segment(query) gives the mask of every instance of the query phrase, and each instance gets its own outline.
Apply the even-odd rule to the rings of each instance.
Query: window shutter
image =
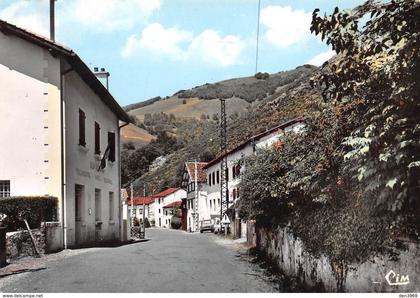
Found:
[[[86,146],[85,133],[85,121],[86,117],[84,111],[80,109],[79,110],[79,145],[84,146]]]
[[[99,154],[101,153],[100,148],[100,126],[96,121],[95,124],[95,154]]]
[[[111,132],[108,132],[108,142],[109,150],[109,155],[108,159],[112,162],[116,161],[115,160],[116,153],[115,150],[115,133]]]

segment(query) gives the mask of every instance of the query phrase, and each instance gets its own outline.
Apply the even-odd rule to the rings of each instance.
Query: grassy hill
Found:
[[[156,137],[156,136],[151,135],[149,132],[142,128],[135,126],[137,125],[130,124],[130,125],[123,127],[121,132],[122,138],[123,143],[131,142],[137,147],[139,147],[147,144],[151,141],[157,138]]]
[[[270,101],[279,95],[279,93],[283,93],[295,86],[297,81],[307,77],[317,68],[309,65],[304,65],[293,70],[270,74],[258,74],[254,76],[230,79],[211,84],[206,84],[187,90],[181,90],[169,97],[164,98],[156,97],[143,102],[136,103],[125,107],[129,114],[134,116],[143,123],[145,114],[164,113],[168,115],[172,114],[177,118],[201,118],[203,114],[212,120],[213,114],[220,114],[220,107],[219,98],[227,99],[226,111],[228,115],[246,113],[249,109]]]

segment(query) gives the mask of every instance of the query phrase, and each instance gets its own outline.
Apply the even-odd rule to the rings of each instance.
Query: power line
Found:
[[[258,9],[257,26],[257,31],[256,48],[256,56],[255,69],[255,73],[257,73],[258,69],[258,64],[259,44],[259,40],[260,22],[260,14],[261,0],[258,0]]]

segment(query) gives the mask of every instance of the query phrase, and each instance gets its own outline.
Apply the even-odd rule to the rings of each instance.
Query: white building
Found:
[[[241,173],[246,170],[244,166],[241,162],[242,159],[255,153],[259,150],[271,146],[282,139],[285,133],[294,132],[299,132],[305,126],[303,118],[297,118],[265,131],[252,137],[238,146],[229,151],[225,154],[209,162],[204,168],[207,173],[207,183],[205,189],[209,203],[208,205],[211,219],[215,222],[220,219],[220,200],[221,196],[220,191],[220,179],[221,161],[226,157],[228,169],[226,177],[228,185],[228,202],[229,208],[233,208],[232,211],[233,217],[230,218],[231,222],[230,229],[235,238],[246,238],[246,222],[238,217],[238,210],[235,209],[235,203],[240,197],[240,191],[239,186]]]
[[[134,197],[132,202],[131,203],[131,199],[127,199],[127,202],[126,202],[128,209],[129,214],[131,214],[131,218],[136,218],[141,221],[143,218],[143,207],[144,205],[145,212],[144,217],[148,219],[150,224],[150,222],[155,220],[154,215],[154,203],[155,199],[152,197]]]
[[[167,228],[171,226],[165,221],[165,216],[163,207],[169,204],[177,201],[181,201],[186,198],[186,194],[185,190],[178,188],[169,188],[161,192],[152,196],[154,199],[154,205],[155,227],[162,227]]]
[[[181,208],[182,204],[182,202],[180,199],[179,201],[175,201],[164,206],[163,207],[163,218],[162,220],[164,229],[165,228],[171,228],[171,221],[173,216],[176,215],[181,218],[182,216]]]
[[[209,207],[210,203],[207,198],[206,181],[206,174],[205,167],[208,163],[200,162],[186,162],[184,168],[182,183],[182,187],[187,191],[187,200],[186,204],[187,210],[187,231],[192,232],[199,231],[200,221],[210,219],[210,215],[211,211]]]
[[[120,121],[129,123],[129,117],[81,59],[72,50],[39,36],[0,20],[0,129],[3,142],[0,148],[0,188],[7,191],[2,192],[2,196],[38,196],[49,195],[59,198],[59,216],[63,226],[63,235],[65,246],[72,247],[93,244],[100,241],[111,241],[120,239],[120,221],[121,215],[120,192]]]

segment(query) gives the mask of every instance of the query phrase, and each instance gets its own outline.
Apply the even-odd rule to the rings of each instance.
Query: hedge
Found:
[[[7,231],[14,231],[24,229],[26,228],[23,220],[25,219],[28,221],[30,228],[40,228],[41,222],[50,221],[57,221],[57,214],[58,200],[56,197],[44,196],[21,196],[19,197],[14,197],[0,198],[0,224],[6,227]]]

